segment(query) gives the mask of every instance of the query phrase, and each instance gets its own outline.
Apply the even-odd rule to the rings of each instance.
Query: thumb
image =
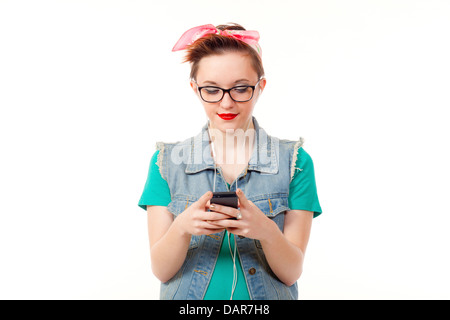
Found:
[[[197,205],[201,208],[206,207],[207,202],[212,198],[213,194],[211,191],[208,191],[200,197],[197,201]]]
[[[244,193],[241,189],[238,188],[236,192],[237,195],[239,199],[239,204],[240,202],[241,207],[245,207],[249,206],[249,201],[246,197]]]

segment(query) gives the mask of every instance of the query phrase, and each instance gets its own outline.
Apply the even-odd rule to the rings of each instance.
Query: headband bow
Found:
[[[214,25],[210,24],[192,28],[186,31],[181,37],[175,45],[171,51],[177,51],[186,49],[190,45],[200,38],[201,38],[209,34],[217,34],[237,39],[246,43],[256,50],[259,55],[262,55],[261,48],[258,43],[260,37],[258,31],[231,30],[221,30],[217,29]]]

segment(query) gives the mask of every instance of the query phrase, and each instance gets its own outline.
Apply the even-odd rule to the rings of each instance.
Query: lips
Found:
[[[219,117],[224,120],[232,120],[239,114],[229,113],[222,113],[217,115],[219,116]]]

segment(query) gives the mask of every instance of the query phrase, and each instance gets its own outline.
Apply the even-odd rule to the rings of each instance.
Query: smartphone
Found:
[[[217,204],[235,208],[237,209],[238,207],[238,198],[235,191],[230,191],[228,192],[213,192],[213,196],[210,200],[210,204]],[[237,219],[235,218],[229,218],[232,219]]]

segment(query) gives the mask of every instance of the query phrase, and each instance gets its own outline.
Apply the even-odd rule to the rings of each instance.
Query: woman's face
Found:
[[[191,81],[191,86],[198,96],[197,87],[212,86],[228,89],[241,85],[248,85],[255,86],[258,82],[258,75],[252,66],[250,57],[240,52],[232,52],[219,55],[208,56],[200,60],[197,74],[196,83]],[[213,103],[209,103],[204,101],[199,97],[213,128],[226,132],[227,130],[246,129],[251,119],[253,110],[256,103],[266,84],[266,80],[262,79],[254,91],[253,97],[250,101],[244,102],[239,102],[233,101],[227,92],[221,101]]]

